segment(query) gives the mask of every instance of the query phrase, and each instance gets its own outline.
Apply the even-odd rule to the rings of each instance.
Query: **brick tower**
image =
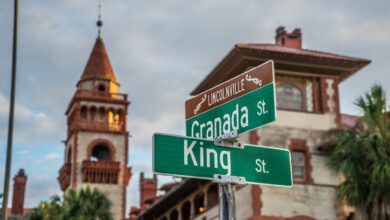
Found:
[[[14,179],[13,195],[12,202],[11,214],[14,215],[23,215],[24,213],[24,202],[26,185],[27,181],[27,177],[23,169],[20,169]]]
[[[63,165],[59,172],[59,180],[62,191],[66,191],[69,188],[78,189],[88,186],[92,188],[96,188],[105,194],[111,202],[111,211],[115,220],[125,219],[126,195],[126,188],[129,182],[131,175],[131,168],[128,167],[128,140],[129,134],[127,130],[127,117],[129,102],[126,94],[119,93],[120,86],[112,69],[106,49],[100,34],[100,27],[102,23],[99,18],[98,24],[99,28],[99,33],[83,73],[77,84],[77,89],[66,110],[67,122],[67,137],[65,143],[65,160]]]
[[[158,185],[157,177],[154,173],[153,178],[145,178],[144,174],[142,171],[140,174],[140,199],[140,207],[143,207],[144,204],[151,203],[156,199],[157,191],[157,183]]]

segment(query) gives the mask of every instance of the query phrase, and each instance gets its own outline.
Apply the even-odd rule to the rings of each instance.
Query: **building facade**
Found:
[[[125,219],[126,199],[126,188],[129,182],[131,175],[131,169],[128,165],[128,144],[129,134],[127,128],[127,119],[129,102],[126,94],[119,93],[120,85],[117,80],[110,63],[106,49],[102,39],[99,34],[82,75],[77,84],[77,88],[70,102],[66,111],[67,121],[67,136],[65,141],[64,158],[64,163],[60,170],[58,179],[62,190],[65,191],[70,188],[75,189],[79,189],[87,186],[96,188],[107,196],[111,203],[111,211],[115,220]]]
[[[329,171],[324,164],[327,154],[325,146],[327,131],[342,127],[342,116],[340,112],[339,95],[338,87],[341,82],[368,64],[369,60],[310,50],[302,48],[302,34],[300,29],[296,29],[289,33],[282,27],[276,28],[275,44],[236,44],[233,48],[211,72],[194,90],[191,95],[196,95],[269,60],[274,60],[276,79],[277,120],[273,123],[240,136],[240,141],[257,145],[270,146],[290,149],[292,154],[292,167],[294,184],[292,188],[252,185],[237,186],[236,197],[236,211],[237,219],[268,220],[300,219],[304,220],[321,219],[326,220],[345,219],[348,214],[343,204],[339,204],[336,199],[335,188],[341,180]],[[218,187],[214,182],[192,179],[185,179],[182,183],[168,191],[165,195],[157,199],[139,214],[137,219],[185,220],[190,219],[208,220],[213,219],[219,219],[218,198]]]

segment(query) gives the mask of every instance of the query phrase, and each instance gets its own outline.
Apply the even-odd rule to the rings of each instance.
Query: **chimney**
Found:
[[[12,202],[11,214],[14,215],[23,215],[24,213],[24,206],[25,190],[27,181],[27,177],[25,174],[24,169],[20,169],[14,179],[13,195]]]
[[[295,28],[291,33],[287,33],[284,26],[280,26],[276,29],[275,44],[277,45],[295,48],[300,49],[302,48],[302,34],[300,29],[299,28]]]
[[[140,174],[140,207],[148,200],[156,198],[157,190],[157,183],[158,185],[157,177],[154,173],[153,178],[146,178],[145,179],[143,171]]]

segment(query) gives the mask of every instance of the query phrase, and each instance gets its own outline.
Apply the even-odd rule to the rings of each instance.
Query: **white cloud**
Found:
[[[57,132],[59,126],[57,122],[50,117],[44,112],[36,112],[23,105],[17,103],[15,104],[14,123],[14,145],[30,145],[32,144],[31,140],[35,140],[40,139],[45,142],[53,137]],[[0,91],[0,118],[1,122],[0,127],[2,131],[8,131],[8,124],[9,116],[8,111],[10,102]],[[0,137],[2,136],[5,137],[5,133],[1,132]]]
[[[59,159],[63,157],[64,156],[58,153],[50,153],[46,155],[44,159],[47,160],[55,160]]]
[[[18,151],[18,154],[23,155],[28,155],[29,153],[29,151],[27,150],[22,150]]]

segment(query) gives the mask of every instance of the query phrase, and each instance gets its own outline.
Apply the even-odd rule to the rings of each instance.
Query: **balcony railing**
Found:
[[[68,187],[70,185],[71,175],[71,163],[65,163],[61,168],[59,172],[59,176],[58,179],[60,184],[61,190],[65,191]]]
[[[125,131],[125,127],[123,123],[115,123],[101,122],[81,121],[75,121],[70,125],[70,129],[73,130],[78,128],[79,129],[87,129],[97,131]]]
[[[119,183],[118,182],[119,173],[120,169],[120,164],[119,162],[109,161],[96,161],[84,160],[82,163],[82,180],[83,182],[94,183],[115,184]]]
[[[82,90],[77,90],[74,97],[94,98],[103,99],[108,99],[121,100],[126,101],[127,99],[127,94],[115,93],[100,92],[96,91]]]

